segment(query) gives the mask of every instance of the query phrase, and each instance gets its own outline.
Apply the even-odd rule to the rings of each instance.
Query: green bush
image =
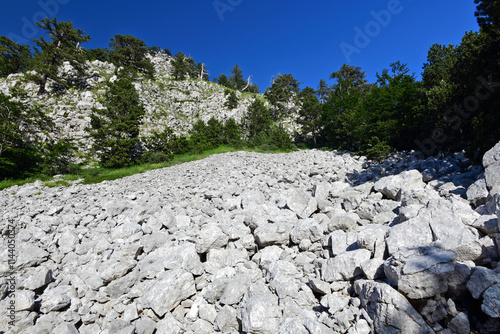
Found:
[[[172,159],[173,155],[163,152],[156,152],[148,151],[143,154],[141,158],[141,162],[146,163],[154,164],[166,162]]]
[[[369,142],[368,148],[358,153],[359,155],[363,155],[370,159],[378,161],[382,161],[386,159],[386,158],[395,150],[384,141],[380,141],[378,137],[373,137]]]

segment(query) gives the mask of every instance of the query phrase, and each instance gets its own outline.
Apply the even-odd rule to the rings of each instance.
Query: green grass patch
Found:
[[[56,187],[66,187],[71,185],[71,183],[65,180],[57,179],[57,180],[46,182],[43,185],[43,186],[51,188]]]
[[[1,180],[0,183],[0,190],[1,190],[14,186],[21,186],[28,183],[32,183],[38,180],[45,181],[51,180],[52,178],[48,176],[44,175],[40,175],[38,176],[34,176],[29,178],[23,179],[16,179],[18,180],[11,179]]]

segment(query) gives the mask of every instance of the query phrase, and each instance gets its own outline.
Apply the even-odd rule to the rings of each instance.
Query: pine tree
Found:
[[[272,118],[269,110],[260,99],[255,99],[249,107],[244,119],[243,124],[247,134],[249,140],[260,133],[269,129],[272,123]]]
[[[141,121],[145,111],[139,100],[139,96],[132,83],[128,78],[121,78],[110,85],[104,105],[105,109],[93,109],[93,113],[91,116],[91,127],[87,129],[94,141],[93,145],[93,149],[99,158],[102,167],[111,168],[118,168],[130,165],[137,158],[135,155]]]
[[[130,35],[124,35],[116,34],[111,40],[109,45],[111,49],[110,55],[110,59],[115,65],[124,67],[122,76],[127,76],[134,78],[140,72],[148,78],[153,78],[154,74],[154,67],[149,58],[146,57],[148,50],[146,43],[142,40]]]
[[[68,80],[58,75],[59,68],[66,60],[76,70],[79,76],[83,76],[85,68],[85,53],[80,44],[90,41],[89,35],[84,35],[84,31],[78,29],[74,29],[72,22],[57,22],[56,18],[52,19],[44,18],[36,25],[46,31],[49,35],[50,41],[41,36],[39,40],[32,40],[37,46],[35,49],[35,56],[32,62],[31,70],[33,69],[38,73],[27,77],[39,85],[38,95],[45,93],[45,89],[48,79],[52,80],[61,88],[66,88],[69,84]]]
[[[335,79],[338,81],[332,85],[333,93],[337,95],[341,99],[354,92],[359,92],[363,96],[370,92],[372,85],[367,84],[366,73],[367,72],[361,71],[361,67],[351,66],[352,65],[343,64],[340,70],[331,74],[329,79]]]
[[[310,136],[313,142],[313,146],[317,144],[317,136],[320,126],[320,121],[322,110],[321,105],[318,100],[316,94],[318,93],[312,88],[306,87],[303,91],[299,93],[299,98],[301,102],[301,107],[299,111],[299,117],[297,121],[302,127],[301,134],[305,137]]]
[[[265,95],[273,107],[273,115],[274,119],[289,115],[294,112],[297,104],[297,95],[300,91],[300,83],[294,78],[292,74],[285,74],[283,75],[279,75],[273,83],[271,87],[266,90]]]
[[[43,148],[42,141],[43,134],[53,131],[54,123],[48,118],[40,108],[21,102],[15,102],[14,100],[22,101],[26,97],[17,92],[13,92],[14,99],[0,92],[0,179],[8,177],[22,177],[25,173],[35,171],[42,158],[41,152]]]
[[[174,58],[173,63],[172,61],[173,69],[173,76],[175,80],[184,80],[189,73],[189,66],[187,61],[188,57],[185,56],[182,52],[178,52]]]
[[[229,88],[231,88],[231,84],[227,77],[223,72],[219,77],[220,78],[215,78],[214,81],[215,82],[222,86]]]
[[[321,79],[318,85],[318,89],[316,92],[322,104],[328,101],[332,93],[331,89],[327,83],[324,79]]]
[[[474,3],[478,5],[475,14],[477,18],[478,23],[481,28],[489,30],[498,30],[500,27],[500,0],[474,0]]]
[[[32,57],[29,45],[21,45],[16,43],[7,37],[3,36],[0,36],[0,77],[6,77],[10,74],[24,72],[27,68]]]
[[[247,84],[248,83],[244,80],[243,73],[240,67],[236,64],[231,70],[231,76],[229,77],[229,81],[231,85],[231,87],[235,90],[240,90],[244,88]]]
[[[235,92],[229,89],[225,89],[224,94],[225,92],[226,100],[224,106],[231,110],[237,107],[239,102]]]

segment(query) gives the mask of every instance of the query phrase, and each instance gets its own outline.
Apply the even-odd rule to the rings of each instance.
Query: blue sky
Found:
[[[32,22],[44,16],[57,17],[59,21],[72,21],[75,27],[83,30],[93,38],[85,47],[91,48],[108,46],[110,38],[116,34],[130,34],[142,39],[149,45],[167,48],[173,53],[180,51],[205,64],[212,78],[223,73],[230,74],[230,70],[236,63],[242,68],[245,76],[251,75],[263,92],[270,82],[273,75],[291,73],[305,86],[316,87],[320,79],[328,79],[330,73],[336,71],[345,63],[360,67],[365,71],[370,82],[376,81],[376,74],[397,60],[408,64],[410,70],[420,76],[429,48],[433,43],[448,44],[458,44],[466,31],[479,30],[474,16],[475,6],[473,0],[355,0],[348,1],[328,0],[299,1],[293,0],[176,0],[111,1],[81,0],[17,0],[3,3],[0,15],[0,34],[20,40],[40,37],[43,31],[34,31]]]

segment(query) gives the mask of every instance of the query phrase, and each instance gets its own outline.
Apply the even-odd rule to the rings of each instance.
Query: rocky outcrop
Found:
[[[178,133],[185,134],[191,129],[191,125],[200,119],[206,122],[212,117],[222,121],[233,118],[238,122],[243,118],[257,94],[243,94],[237,91],[238,105],[235,109],[228,109],[225,105],[227,98],[225,94],[225,88],[212,82],[196,80],[185,80],[179,81],[173,80],[172,74],[171,57],[164,54],[157,54],[153,56],[148,55],[155,68],[155,76],[154,80],[140,78],[134,83],[146,112],[143,117],[140,132],[140,137],[149,137],[154,131],[161,132],[168,126]],[[115,65],[96,60],[87,63],[86,78],[82,88],[71,88],[59,95],[43,96],[37,96],[38,87],[34,84],[25,81],[24,74],[11,74],[7,79],[0,79],[0,91],[8,95],[12,88],[18,86],[27,93],[28,98],[25,102],[39,105],[54,121],[57,130],[52,136],[59,138],[72,138],[78,143],[83,151],[88,151],[91,145],[91,140],[85,130],[90,124],[90,116],[93,108],[99,109],[103,107],[102,100],[105,96],[108,83],[117,80],[115,73]],[[60,69],[60,75],[65,76],[70,75],[75,70],[66,62]],[[296,125],[293,120],[287,120],[286,124],[292,130]]]
[[[347,153],[308,151],[271,155],[243,152],[215,155],[202,160],[94,185],[75,184],[66,188],[44,188],[40,182],[0,191],[0,212],[2,231],[0,273],[0,332],[31,333],[342,333],[492,333],[500,331],[500,302],[499,231],[500,195],[495,192],[497,181],[487,169],[498,165],[498,145],[485,156],[484,167],[472,165],[460,154],[440,159],[433,157],[422,160],[413,152],[396,154],[381,165]],[[10,232],[15,230],[15,261],[8,261]],[[8,323],[10,301],[15,301],[15,327]]]

